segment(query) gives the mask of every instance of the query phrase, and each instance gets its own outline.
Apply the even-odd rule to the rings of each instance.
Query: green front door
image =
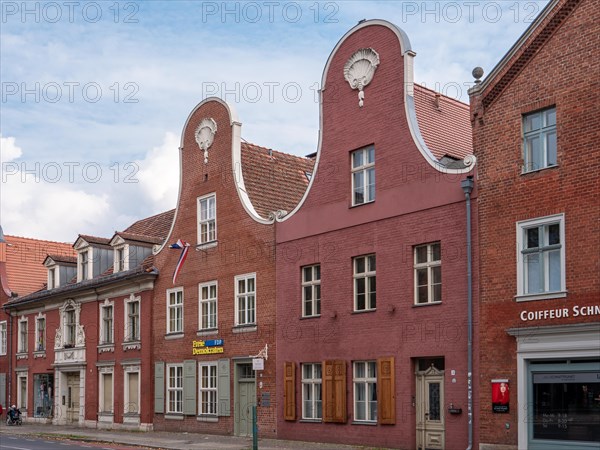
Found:
[[[252,369],[252,363],[236,363],[236,381],[235,418],[235,422],[234,431],[237,436],[252,436],[252,407],[256,405],[256,386],[255,373]]]

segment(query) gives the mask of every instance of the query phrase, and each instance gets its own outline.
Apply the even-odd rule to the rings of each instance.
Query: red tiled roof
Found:
[[[309,180],[307,173],[312,175],[314,160],[284,153],[249,143],[243,142],[241,147],[243,175],[245,187],[256,212],[263,218],[268,218],[270,212],[281,210],[291,212],[299,202],[307,189]]]
[[[77,262],[77,257],[75,256],[58,255],[52,254],[48,254],[47,257],[52,259],[53,261],[57,263],[76,264]]]
[[[122,232],[118,232],[115,234],[127,241],[132,241],[144,243],[157,244],[161,244],[164,242],[164,238],[155,237],[132,233]],[[163,231],[158,231],[161,232]]]
[[[167,237],[174,217],[175,209],[173,209],[138,221],[121,232],[117,233],[125,239],[130,239],[124,236],[132,236],[130,240],[136,240],[146,242],[159,241],[155,243],[162,243]],[[136,235],[136,239],[132,237]]]
[[[414,84],[414,90],[415,110],[420,131],[426,144],[436,158],[440,159],[446,155],[462,160],[466,156],[473,153],[472,134],[469,105],[437,93],[420,85]]]
[[[43,288],[47,282],[47,270],[43,263],[46,257],[49,253],[57,257],[74,257],[76,253],[73,249],[71,244],[5,235],[5,239],[8,245],[6,249],[6,268],[9,288],[20,296],[23,296]]]
[[[79,234],[79,238],[80,238],[84,240],[88,243],[90,244],[94,244],[104,246],[109,246],[110,244],[110,239],[106,238],[88,235]]]

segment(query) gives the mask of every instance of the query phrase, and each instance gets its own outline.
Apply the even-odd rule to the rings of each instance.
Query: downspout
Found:
[[[468,414],[468,445],[467,450],[472,450],[473,446],[473,378],[472,374],[473,370],[473,359],[472,330],[473,326],[472,301],[472,253],[471,246],[472,242],[471,235],[471,193],[473,189],[474,183],[472,176],[468,176],[465,180],[461,181],[461,187],[464,191],[466,203],[466,229],[467,251],[467,296],[468,324],[467,329],[468,333],[467,348],[467,386],[468,404],[467,408]]]
[[[12,376],[13,372],[12,361],[12,333],[13,317],[10,309],[5,309],[5,311],[8,316],[8,328],[7,351],[8,363],[7,386],[7,407],[13,404],[12,401]]]

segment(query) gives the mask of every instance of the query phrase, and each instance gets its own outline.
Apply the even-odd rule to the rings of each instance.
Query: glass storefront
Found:
[[[531,407],[532,437],[534,441],[538,440],[551,441],[568,441],[571,449],[578,443],[600,443],[600,362],[592,361],[570,361],[562,363],[530,364]]]
[[[53,400],[54,376],[50,374],[34,374],[33,378],[34,386],[34,417],[43,418],[48,418],[53,416]]]

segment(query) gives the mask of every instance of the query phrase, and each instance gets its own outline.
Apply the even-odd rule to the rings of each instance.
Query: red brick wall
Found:
[[[445,410],[451,403],[463,409],[463,415],[451,416],[444,411],[446,423],[446,448],[464,448],[467,444],[467,276],[465,202],[460,182],[466,175],[444,175],[435,171],[423,158],[410,135],[404,110],[404,84],[403,63],[397,38],[389,28],[370,25],[349,36],[333,56],[327,74],[323,100],[322,142],[319,165],[306,201],[295,215],[277,226],[277,247],[278,399],[283,397],[283,362],[296,362],[296,415],[301,418],[302,389],[299,364],[334,359],[346,360],[347,366],[347,402],[348,420],[347,424],[317,423],[283,420],[283,407],[278,408],[278,434],[284,438],[369,445],[399,448],[414,448],[416,440],[415,381],[415,359],[437,355],[445,358]],[[388,356],[395,356],[396,402],[396,425],[363,426],[353,424],[352,361],[369,360]],[[413,246],[440,240],[442,248],[442,304],[414,308]],[[350,152],[368,144],[375,145],[376,201],[370,204],[351,208]],[[352,257],[375,252],[377,260],[377,310],[372,312],[353,314],[353,280]],[[343,66],[356,49],[372,46],[379,54],[381,62],[373,80],[366,88],[364,106],[359,110],[357,93],[343,78]],[[321,263],[321,317],[301,320],[301,266]],[[473,213],[476,218],[477,206],[474,200]]]
[[[172,275],[181,251],[165,248],[157,255],[155,265],[161,270],[155,289],[153,323],[154,362],[179,363],[196,358],[200,363],[226,358],[238,358],[256,354],[268,343],[269,347],[269,359],[265,363],[265,369],[257,379],[257,397],[263,392],[270,392],[271,408],[258,407],[259,433],[263,436],[274,436],[276,431],[275,414],[276,399],[275,394],[275,289],[274,226],[261,224],[250,217],[243,207],[233,182],[231,120],[225,106],[217,101],[209,101],[193,112],[184,131],[182,158],[183,170],[180,197],[174,226],[170,238],[173,243],[180,238],[193,245],[175,285],[172,282]],[[256,272],[256,312],[257,332],[233,333],[234,321],[234,276]],[[234,387],[233,360],[231,364],[231,417],[219,417],[218,423],[198,421],[195,416],[186,417],[183,421],[165,420],[163,414],[155,414],[155,429],[183,430],[212,433],[231,434],[234,430]],[[198,252],[193,248],[197,242],[197,197],[216,192],[218,246]],[[218,335],[198,337],[198,284],[218,280]],[[184,338],[166,341],[166,291],[172,287],[184,287]],[[203,163],[204,156],[195,141],[194,132],[203,118],[213,118],[219,127],[209,151],[208,164]],[[192,356],[192,341],[200,339],[224,339],[224,354]]]
[[[597,305],[600,298],[600,244],[598,195],[600,191],[600,146],[600,119],[597,113],[599,101],[598,76],[600,72],[600,14],[597,2],[584,0],[527,64],[513,81],[483,113],[483,123],[477,121],[474,130],[474,144],[479,163],[479,191],[480,241],[485,244],[480,247],[481,348],[480,401],[483,406],[481,412],[481,443],[517,444],[518,410],[523,415],[523,405],[516,406],[516,342],[505,330],[511,327],[555,325],[580,322],[598,322],[599,316],[522,322],[518,316],[522,310],[534,311],[582,305]],[[567,298],[523,303],[517,303],[513,298],[516,293],[516,246],[515,225],[517,221],[557,214],[565,214],[566,266]],[[558,167],[522,175],[522,114],[556,104],[558,147]],[[492,414],[490,381],[494,378],[509,378],[511,382],[511,414]],[[473,111],[479,103],[472,99]],[[511,425],[510,430],[505,428],[506,421]]]

